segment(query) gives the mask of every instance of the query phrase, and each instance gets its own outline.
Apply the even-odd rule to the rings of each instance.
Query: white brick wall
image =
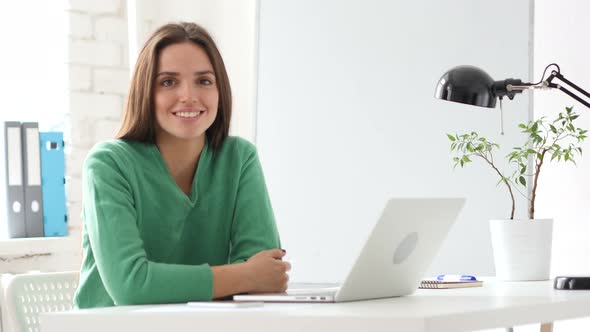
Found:
[[[96,68],[93,72],[94,74],[93,80],[94,84],[94,88],[96,92],[103,93],[111,93],[115,94],[124,95],[127,93],[129,77],[129,70],[127,69]]]
[[[69,130],[65,133],[66,147],[66,192],[68,204],[69,234],[78,244],[82,226],[80,215],[82,207],[82,166],[87,153],[96,143],[113,138],[119,127],[129,80],[128,39],[125,0],[69,0],[70,41],[69,46],[69,99],[70,105],[68,118],[69,122]],[[73,268],[78,269],[80,260],[78,254],[70,262]]]
[[[118,17],[108,16],[106,17],[97,17],[95,24],[95,35],[96,39],[100,41],[117,42],[125,46],[128,42],[127,25],[127,19],[124,17]]]
[[[91,39],[93,29],[91,16],[87,14],[77,13],[70,13],[69,17],[70,21],[70,27],[69,36],[80,39]]]
[[[77,116],[79,120],[86,121],[86,117],[90,117],[95,119],[106,118],[117,120],[121,118],[124,98],[123,92],[118,94],[112,93],[105,93],[105,91],[96,87],[96,80],[92,80],[95,84],[92,91],[88,92],[78,92],[72,91],[70,94],[70,110],[72,116]],[[103,82],[100,83],[104,89],[108,83]],[[77,146],[80,145],[79,142],[73,141],[72,143]],[[118,75],[120,78],[127,79],[127,77]],[[95,76],[96,78],[96,71],[94,71]],[[107,80],[108,76],[103,79]],[[119,82],[116,84],[123,84]]]
[[[112,14],[116,15],[120,12],[124,5],[124,1],[120,0],[69,0],[69,11],[76,11],[90,13],[94,15],[103,14]]]
[[[71,37],[70,42],[70,57],[69,62],[73,64],[84,64],[98,66],[119,66],[122,62],[120,49],[119,45],[107,41],[103,42],[92,40],[81,40]]]
[[[69,87],[70,91],[89,91],[91,88],[92,79],[91,72],[91,67],[83,65],[77,65],[69,64]]]

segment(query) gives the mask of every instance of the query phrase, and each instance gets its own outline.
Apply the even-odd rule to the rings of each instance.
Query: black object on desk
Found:
[[[554,283],[554,288],[561,290],[590,290],[590,276],[556,276]]]

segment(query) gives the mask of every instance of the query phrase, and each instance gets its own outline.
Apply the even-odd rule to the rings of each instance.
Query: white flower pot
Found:
[[[529,219],[527,220],[490,220],[491,239],[497,278],[506,281],[519,281],[548,280],[550,272],[552,241],[552,233],[553,219]]]

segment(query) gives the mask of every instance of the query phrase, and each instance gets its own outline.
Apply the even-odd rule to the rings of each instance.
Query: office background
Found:
[[[498,139],[503,148],[511,147],[518,136],[510,126],[532,115],[553,115],[567,105],[575,105],[582,115],[580,124],[590,128],[589,112],[558,92],[536,92],[534,98],[526,94],[504,105],[506,136],[499,137],[499,114],[495,111],[473,109],[466,106],[438,102],[432,98],[436,79],[447,69],[458,63],[482,66],[497,79],[514,77],[537,81],[546,63],[558,62],[566,76],[585,88],[590,87],[590,69],[586,59],[590,47],[584,41],[590,26],[583,14],[590,11],[590,4],[582,0],[494,1],[422,1],[415,3],[376,1],[362,2],[308,1],[284,2],[264,0],[176,1],[72,0],[67,2],[69,54],[67,64],[69,79],[65,85],[66,103],[42,113],[66,112],[64,129],[69,146],[67,158],[70,242],[25,245],[0,241],[0,251],[5,255],[33,254],[29,258],[0,264],[3,270],[58,270],[78,268],[81,196],[80,168],[85,155],[94,142],[110,138],[118,127],[130,69],[138,47],[154,27],[173,19],[197,20],[212,31],[224,56],[235,93],[235,121],[231,131],[258,143],[284,241],[295,264],[293,278],[337,280],[343,276],[354,252],[378,214],[385,196],[460,195],[467,193],[470,202],[430,272],[471,270],[475,273],[493,273],[486,220],[506,215],[509,203],[503,189],[494,187],[495,179],[488,168],[475,164],[468,169],[453,171],[444,132],[475,129]],[[588,155],[578,160],[578,168],[548,165],[539,192],[538,215],[555,217],[553,273],[590,273],[590,265],[584,254],[590,249],[586,236],[590,230]],[[4,109],[0,112],[3,120],[13,117],[15,111]],[[391,146],[395,133],[404,134]],[[358,41],[360,48],[348,43],[350,38]],[[369,53],[375,47],[381,52]]]
[[[257,142],[268,180],[275,210],[286,248],[290,250],[294,267],[291,277],[305,281],[316,280],[339,281],[343,278],[388,199],[392,197],[468,197],[468,203],[430,270],[430,274],[453,273],[494,274],[493,263],[487,220],[491,218],[508,218],[510,209],[509,197],[503,187],[495,187],[496,175],[484,163],[475,163],[466,169],[453,171],[446,133],[481,132],[499,142],[505,154],[522,139],[520,132],[513,124],[529,119],[529,98],[520,98],[505,106],[505,136],[500,136],[500,113],[441,101],[433,97],[437,81],[445,71],[459,64],[471,64],[484,68],[493,76],[529,78],[531,53],[531,4],[527,1],[496,1],[493,5],[461,0],[404,2],[396,1],[299,1],[286,4],[271,0],[260,3],[259,73],[258,77]],[[494,24],[501,16],[503,24]]]

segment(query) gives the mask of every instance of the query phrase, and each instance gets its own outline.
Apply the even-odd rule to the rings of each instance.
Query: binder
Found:
[[[38,123],[34,122],[23,122],[21,127],[22,131],[23,177],[24,183],[25,213],[26,237],[43,237],[44,233],[43,228],[43,201],[41,183],[41,174],[40,145]]]
[[[65,162],[63,133],[59,132],[40,132],[41,160],[42,193],[43,197],[43,218],[44,234],[46,237],[67,236],[67,216],[66,205],[65,182]]]
[[[6,177],[5,189],[6,197],[7,225],[7,234],[9,238],[19,238],[26,237],[25,215],[24,208],[24,196],[22,158],[22,145],[21,122],[4,122],[4,133]]]

